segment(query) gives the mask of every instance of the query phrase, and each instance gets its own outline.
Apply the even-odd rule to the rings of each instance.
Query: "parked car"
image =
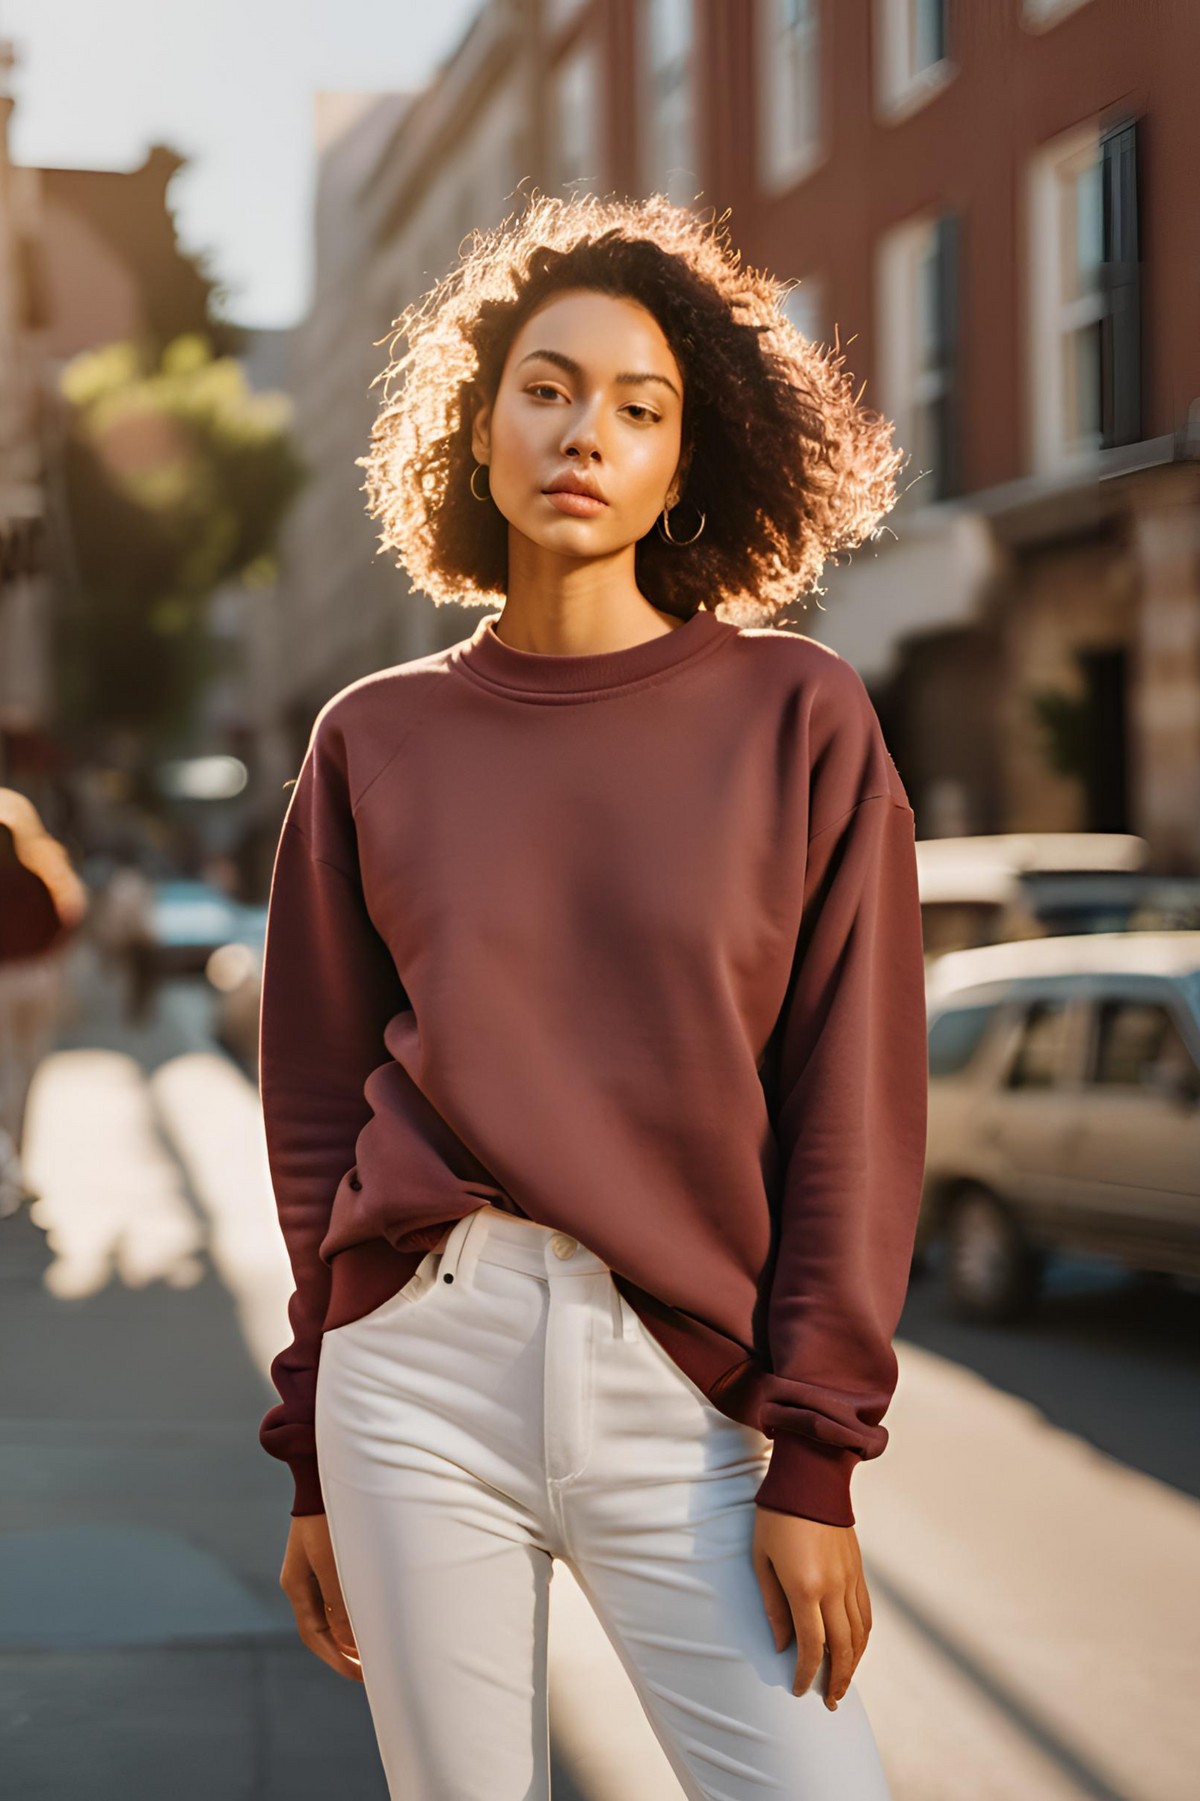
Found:
[[[207,979],[215,991],[215,1011],[214,1028],[217,1039],[252,1072],[257,1073],[261,981],[268,909],[266,905],[242,905],[236,928],[225,942],[212,951],[205,965]]]
[[[1077,934],[984,946],[947,954],[933,962],[927,973],[930,1076],[929,1138],[916,1257],[940,1240],[949,1295],[959,1313],[988,1320],[1015,1320],[1033,1309],[1048,1256],[1079,1249],[1117,1258],[1131,1269],[1200,1278],[1200,931]]]
[[[916,848],[925,950],[929,957],[983,944],[1088,931],[1200,928],[1200,878],[1159,875],[1143,868],[1149,849],[1146,840],[1133,834],[1073,832],[1017,832],[918,840]]]
[[[237,937],[242,928],[243,905],[212,884],[199,879],[171,878],[153,883],[152,930],[157,947],[156,962],[161,974],[202,973],[212,951],[230,939]]]

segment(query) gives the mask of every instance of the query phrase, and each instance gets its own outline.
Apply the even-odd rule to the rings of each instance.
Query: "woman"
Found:
[[[66,848],[47,831],[34,804],[19,790],[0,786],[0,1218],[16,1213],[24,1203],[37,1198],[23,1160],[30,1095],[37,1069],[51,1049],[65,1010],[65,958],[88,908],[87,891],[71,865]]]
[[[926,1145],[924,991],[912,814],[860,677],[829,649],[768,624],[781,605],[889,509],[897,460],[884,422],[856,406],[844,373],[785,321],[777,282],[743,267],[715,230],[656,195],[643,204],[533,197],[398,323],[409,344],[361,462],[382,538],[434,602],[500,603],[458,644],[350,683],[320,710],[276,854],[265,957],[260,1070],[271,1172],[297,1284],[261,1442],[292,1466],[296,1497],[282,1578],[304,1641],[335,1670],[363,1678],[392,1795],[408,1801],[502,1801],[548,1793],[545,1661],[548,1586],[555,1557],[565,1560],[597,1609],[687,1795],[878,1801],[888,1786],[852,1676],[872,1625],[848,1489],[857,1462],[882,1451]]]

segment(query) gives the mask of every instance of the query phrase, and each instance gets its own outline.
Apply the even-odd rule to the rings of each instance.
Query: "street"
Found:
[[[300,1644],[277,1578],[287,1529],[288,1477],[257,1446],[257,1423],[273,1397],[267,1365],[283,1340],[290,1275],[275,1223],[254,1082],[210,1037],[208,992],[198,979],[167,983],[154,1023],[125,1027],[115,982],[84,944],[75,950],[79,1011],[39,1074],[33,1097],[29,1172],[43,1199],[0,1223],[0,1355],[5,1373],[0,1445],[0,1762],[14,1797],[277,1801],[385,1795],[363,1689],[336,1677]],[[955,1325],[943,1315],[932,1275],[914,1282],[897,1343],[901,1369],[884,1456],[855,1475],[855,1504],[875,1627],[857,1676],[899,1801],[1181,1801],[1192,1792],[1200,1738],[1192,1696],[1200,1679],[1200,1435],[1196,1431],[1197,1296],[1074,1264],[1055,1273],[1038,1319],[1010,1332]],[[622,1669],[562,1565],[553,1586],[551,1713],[556,1801],[673,1801],[681,1792],[645,1723]]]

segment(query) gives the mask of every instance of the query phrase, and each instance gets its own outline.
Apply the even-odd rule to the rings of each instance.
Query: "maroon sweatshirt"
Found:
[[[880,1455],[898,1368],[891,1342],[906,1290],[926,1154],[926,1022],[913,815],[863,682],[851,664],[810,638],[779,630],[738,628],[704,609],[670,632],[614,652],[556,655],[517,650],[493,633],[494,612],[454,646],[351,682],[321,708],[289,803],[274,863],[263,973],[260,1076],[271,1177],[294,1274],[290,1344],[271,1365],[280,1400],[262,1420],[261,1444],[292,1467],[296,1515],[323,1511],[312,1420],[322,1332],[363,1316],[398,1291],[451,1222],[487,1201],[574,1236],[600,1256],[650,1332],[723,1414],[755,1426],[774,1441],[758,1504],[838,1525],[854,1524],[849,1479],[859,1460]]]
[[[59,914],[50,888],[40,874],[15,858],[0,864],[0,964],[25,960],[58,951],[71,935],[71,928]]]

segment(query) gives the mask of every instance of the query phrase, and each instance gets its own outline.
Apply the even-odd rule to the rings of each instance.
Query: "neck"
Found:
[[[655,607],[634,584],[578,581],[572,584],[532,583],[510,579],[510,591],[494,628],[498,639],[514,648],[547,655],[589,655],[621,650],[676,630],[683,621]]]

